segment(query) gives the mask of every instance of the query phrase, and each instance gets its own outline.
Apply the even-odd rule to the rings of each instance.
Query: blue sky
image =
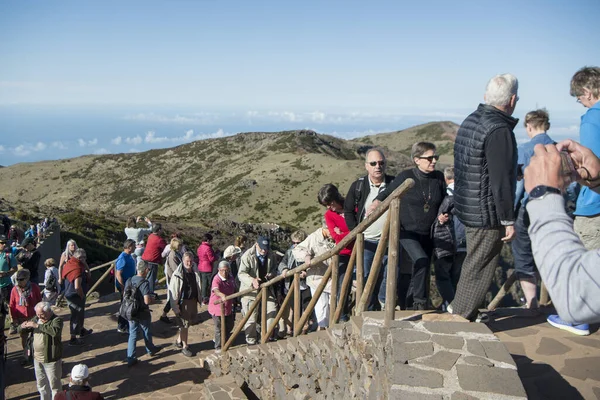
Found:
[[[546,106],[550,112],[555,136],[576,138],[579,117],[585,110],[569,96],[569,79],[583,65],[600,65],[600,40],[590,33],[597,24],[600,7],[598,0],[561,2],[525,1],[484,2],[320,1],[147,0],[143,1],[62,1],[58,2],[4,1],[0,3],[0,165],[94,153],[137,151],[245,131],[308,128],[345,137],[408,127],[412,124],[447,118],[459,123],[481,101],[487,79],[498,73],[511,72],[520,79],[520,100],[515,116],[520,117],[537,106]]]

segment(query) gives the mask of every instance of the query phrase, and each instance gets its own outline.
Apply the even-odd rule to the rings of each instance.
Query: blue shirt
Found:
[[[529,164],[534,153],[534,147],[538,144],[543,144],[543,145],[556,143],[545,132],[535,136],[529,141],[520,145],[518,148],[518,159],[517,163],[522,166],[523,172]],[[525,192],[524,185],[524,179],[517,181],[515,200],[515,207],[517,207],[519,200],[524,206],[529,194]]]
[[[125,283],[129,279],[136,275],[136,264],[135,260],[131,255],[126,253],[127,252],[122,252],[117,259],[115,266],[116,270],[121,272],[122,281]],[[120,285],[117,279],[115,279],[115,283],[118,288],[120,288]]]
[[[595,155],[600,157],[600,100],[581,117],[580,136],[580,143],[584,146],[590,148]],[[592,216],[600,214],[600,194],[596,193],[587,187],[582,187],[581,191],[578,198],[574,214],[577,216]]]

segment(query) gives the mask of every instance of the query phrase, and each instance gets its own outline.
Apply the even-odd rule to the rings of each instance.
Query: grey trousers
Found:
[[[494,228],[476,228],[466,227],[467,247],[467,255],[463,264],[460,278],[454,299],[451,304],[453,314],[457,314],[471,320],[477,317],[478,308],[482,303],[492,282],[495,271],[498,264],[500,254],[503,244],[501,239],[504,235],[505,231],[504,227]]]
[[[41,400],[52,400],[58,392],[62,390],[62,384],[61,380],[62,374],[62,359],[55,362],[48,363],[44,363],[34,360],[34,366],[38,391],[39,391]]]

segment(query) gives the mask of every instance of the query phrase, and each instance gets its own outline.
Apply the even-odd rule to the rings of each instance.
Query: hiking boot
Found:
[[[553,326],[557,328],[562,329],[574,334],[581,336],[586,336],[590,334],[589,328],[589,324],[572,324],[567,322],[563,320],[557,315],[549,315],[547,318],[547,322]]]
[[[192,357],[193,355],[193,354],[189,348],[190,347],[187,347],[182,349],[182,354],[187,357]]]
[[[68,343],[68,345],[73,347],[76,346],[80,346],[84,345],[84,341],[80,339],[76,338],[71,338]]]
[[[162,322],[167,324],[171,324],[173,322],[166,316],[162,316],[158,319]]]
[[[128,358],[127,361],[127,366],[130,367],[131,367],[137,364],[138,363],[138,359],[136,358]]]
[[[162,346],[155,346],[148,352],[146,353],[150,356],[154,356],[157,353],[162,349]]]
[[[80,333],[80,337],[83,337],[91,335],[93,333],[93,329],[87,330],[89,329],[82,328],[81,332]]]
[[[117,333],[118,332],[122,334],[129,334],[129,330],[127,329],[123,329],[125,328],[118,327],[117,329]]]

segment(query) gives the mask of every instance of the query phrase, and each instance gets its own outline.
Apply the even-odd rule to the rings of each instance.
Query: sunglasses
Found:
[[[424,156],[418,157],[420,159],[425,159],[429,161],[430,162],[431,162],[434,160],[432,159],[439,160],[439,155],[433,155],[431,156],[422,157]]]
[[[27,279],[23,278],[17,278],[17,281],[24,281]]]
[[[368,165],[373,166],[377,166],[375,165],[383,166],[385,165],[385,161],[373,161],[368,163],[370,164]]]

